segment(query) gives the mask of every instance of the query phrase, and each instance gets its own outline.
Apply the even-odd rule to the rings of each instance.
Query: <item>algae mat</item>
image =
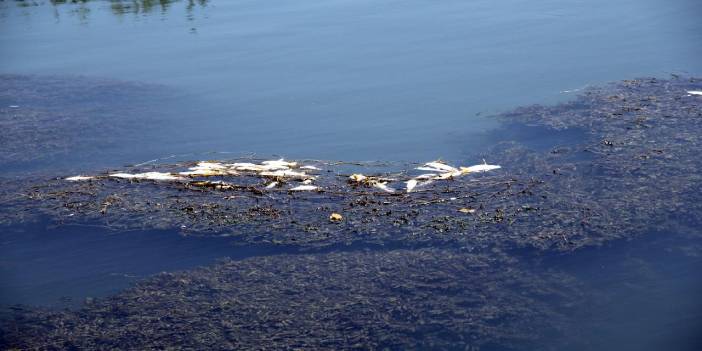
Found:
[[[1,199],[4,210],[0,223],[15,223],[45,215],[61,223],[98,223],[120,229],[149,228],[175,228],[188,235],[230,236],[242,244],[271,243],[313,248],[358,243],[459,243],[480,247],[496,245],[537,247],[543,249],[571,250],[653,230],[661,232],[672,224],[698,225],[702,212],[700,185],[702,161],[698,156],[702,148],[702,97],[689,93],[700,89],[700,81],[692,78],[668,80],[647,79],[628,81],[586,91],[571,102],[549,107],[529,106],[498,117],[510,128],[526,126],[555,131],[564,129],[579,130],[583,139],[554,145],[546,150],[536,150],[518,140],[499,143],[488,152],[456,165],[485,159],[504,167],[493,171],[436,181],[413,192],[397,191],[389,193],[368,184],[349,183],[349,174],[362,173],[401,184],[417,175],[413,169],[422,164],[374,164],[316,161],[315,185],[308,188],[323,191],[292,192],[291,186],[304,186],[305,177],[292,180],[280,177],[264,180],[258,177],[224,175],[171,182],[103,177],[77,182],[66,181],[67,175],[3,182]],[[175,174],[196,165],[197,161],[174,164],[151,164],[113,170],[103,175],[119,173],[171,172]],[[271,187],[277,181],[295,183],[281,188]],[[343,221],[329,221],[330,214],[341,214]],[[222,162],[259,162],[239,159]]]

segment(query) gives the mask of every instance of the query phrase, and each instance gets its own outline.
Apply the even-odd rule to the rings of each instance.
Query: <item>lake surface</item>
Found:
[[[0,4],[0,73],[44,75],[77,75],[161,84],[182,91],[182,106],[170,109],[169,126],[160,132],[171,137],[164,143],[150,143],[151,135],[144,135],[141,145],[125,145],[124,152],[133,156],[135,162],[177,153],[223,151],[239,153],[278,154],[288,157],[351,160],[390,160],[461,159],[488,142],[478,137],[495,124],[484,116],[525,104],[556,102],[568,98],[570,91],[615,80],[647,76],[667,76],[672,73],[701,74],[702,26],[699,20],[702,4],[689,0],[659,1],[496,1],[299,1],[277,0],[273,1],[184,1],[166,2],[95,1],[72,3],[37,1],[5,1]]]
[[[576,133],[544,135],[537,129],[506,136],[493,133],[498,124],[491,116],[526,104],[552,104],[569,99],[584,88],[641,76],[702,75],[702,2],[686,0],[501,1],[291,0],[255,1],[36,1],[0,1],[0,74],[31,77],[27,86],[46,86],[50,76],[56,93],[46,109],[82,115],[99,112],[118,124],[121,115],[130,122],[118,128],[109,142],[80,133],[75,138],[84,141],[51,158],[4,166],[0,178],[19,177],[30,172],[62,176],[144,162],[235,157],[244,155],[275,156],[297,159],[420,162],[441,158],[464,164],[478,163],[493,143],[515,137],[539,150],[582,137]],[[288,248],[231,247],[226,239],[184,237],[172,230],[116,232],[96,227],[57,226],[56,221],[48,220],[29,225],[5,226],[0,231],[0,303],[74,307],[86,298],[112,295],[152,274],[208,265],[225,256],[235,259],[287,252]],[[592,315],[582,318],[582,335],[592,348],[625,350],[694,349],[702,344],[698,336],[702,326],[702,284],[697,273],[702,266],[699,256],[677,256],[666,250],[671,246],[692,244],[649,239],[634,243],[618,242],[603,248],[592,248],[579,255],[530,258],[530,270],[556,267],[585,281],[594,293]],[[26,109],[35,106],[39,100],[17,100],[23,94],[5,91],[0,108]],[[120,88],[103,90],[107,81]]]

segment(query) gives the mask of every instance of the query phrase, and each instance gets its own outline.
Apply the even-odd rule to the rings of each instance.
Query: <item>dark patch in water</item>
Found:
[[[90,79],[81,77],[44,77],[17,75],[0,75],[0,127],[2,134],[0,141],[0,165],[3,174],[24,174],[45,169],[58,169],[78,166],[84,169],[91,164],[95,164],[121,149],[120,153],[137,154],[136,150],[125,151],[123,145],[145,146],[144,140],[154,140],[158,131],[164,132],[164,128],[173,123],[167,123],[168,106],[176,105],[180,95],[163,86],[111,80]],[[162,106],[158,111],[154,106]]]
[[[224,257],[235,259],[257,255],[287,252],[283,247],[269,248],[262,247],[252,248],[234,247],[227,238],[206,239],[180,236],[170,231],[158,230],[136,230],[120,232],[96,225],[70,226],[58,226],[42,221],[34,224],[1,228],[0,258],[0,305],[15,304],[73,306],[80,305],[84,298],[105,296],[123,289],[140,279],[164,271],[179,270],[212,263],[217,259]]]

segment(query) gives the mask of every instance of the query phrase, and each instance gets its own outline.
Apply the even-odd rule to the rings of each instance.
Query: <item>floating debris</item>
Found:
[[[343,216],[341,214],[337,213],[332,213],[329,218],[331,222],[338,222],[343,220]]]
[[[367,177],[365,175],[361,174],[353,174],[349,176],[349,180],[356,183],[361,183],[365,181],[366,181]]]
[[[282,178],[300,179],[302,180],[315,179],[316,177],[308,174],[304,172],[300,172],[289,170],[279,170],[275,171],[263,171],[258,174],[263,177]]]
[[[435,172],[440,173],[437,175],[429,174],[419,175],[423,178],[415,178],[418,179],[426,179],[427,177],[434,176],[430,179],[441,180],[450,179],[456,177],[472,172],[485,172],[501,168],[499,165],[488,165],[484,159],[482,165],[476,165],[468,167],[463,167],[457,168],[446,164],[440,161],[436,161],[425,163],[424,166],[418,167],[415,169]]]
[[[146,172],[144,173],[138,173],[134,174],[124,173],[117,173],[109,174],[109,177],[117,178],[130,179],[138,179],[160,181],[177,181],[184,180],[184,178],[174,175],[170,173],[156,172]]]
[[[386,192],[392,193],[396,190],[392,188],[387,185],[387,182],[382,182],[378,181],[373,183],[373,187],[380,189]]]
[[[695,95],[702,96],[702,91],[696,91],[692,90],[694,91],[687,91],[687,93],[691,95]]]
[[[288,190],[291,191],[318,191],[321,189],[317,186],[311,185],[299,185]]]
[[[414,189],[418,184],[418,183],[417,179],[411,179],[406,182],[406,192],[409,193],[414,190]]]
[[[464,173],[469,172],[485,172],[493,170],[499,169],[502,167],[498,165],[488,165],[487,163],[483,163],[485,164],[471,166],[469,167],[461,167],[461,171]]]
[[[281,159],[277,160],[273,160],[263,161],[262,164],[265,165],[273,167],[279,167],[280,169],[293,168],[297,167],[297,162],[288,162],[281,158]]]
[[[70,181],[82,181],[95,179],[95,177],[91,176],[85,176],[80,175],[76,176],[73,176],[65,178],[65,180]]]
[[[360,185],[377,188],[386,192],[392,193],[396,190],[387,185],[392,179],[370,176],[366,176],[362,174],[353,174],[349,176],[349,182],[353,184]]]
[[[189,171],[179,172],[180,175],[193,177],[228,176],[234,176],[240,174],[236,170],[229,167],[221,163],[215,162],[198,162],[196,166],[189,168]]]
[[[422,174],[411,179],[406,182],[406,192],[408,193],[412,192],[415,188],[431,184],[433,180],[450,180],[472,172],[484,172],[501,168],[501,166],[495,165],[489,165],[483,160],[484,164],[467,167],[463,167],[457,168],[446,164],[441,161],[434,161],[425,163],[424,165],[416,168],[417,170],[430,171],[436,173]],[[426,180],[421,183],[420,180]]]
[[[101,223],[116,229],[188,227],[189,235],[223,235],[236,237],[239,244],[270,242],[317,248],[346,243],[460,243],[473,247],[528,246],[543,250],[572,250],[651,232],[670,230],[670,224],[702,225],[702,198],[696,186],[702,173],[702,125],[699,121],[702,99],[680,99],[681,92],[699,90],[702,80],[632,80],[598,90],[589,89],[572,102],[549,107],[539,106],[524,107],[499,117],[507,129],[521,128],[547,135],[577,131],[577,138],[549,141],[551,148],[534,150],[523,140],[507,140],[483,152],[496,164],[483,163],[467,167],[455,167],[439,160],[419,165],[403,163],[356,163],[324,162],[328,165],[343,164],[340,168],[317,173],[302,171],[303,163],[283,160],[260,161],[249,159],[193,162],[191,166],[210,169],[231,169],[240,173],[232,180],[213,182],[181,175],[183,163],[139,165],[119,171],[129,179],[154,171],[157,179],[179,179],[154,183],[120,182],[109,173],[92,175],[92,181],[68,181],[52,175],[4,182],[0,200],[6,210],[0,217],[2,223],[31,220],[36,214],[59,219],[64,223]],[[346,226],[331,226],[325,214],[334,209],[343,210]],[[382,187],[397,190],[396,184],[407,185],[403,193],[384,196]],[[296,191],[319,192],[309,196],[289,196]],[[471,215],[461,215],[460,208],[477,210]],[[474,175],[481,175],[469,181],[450,181]],[[101,211],[107,201],[115,210]],[[510,165],[508,170],[496,172],[500,165]],[[415,177],[409,169],[420,168]],[[236,167],[255,169],[246,172]],[[223,197],[219,190],[230,192]]]

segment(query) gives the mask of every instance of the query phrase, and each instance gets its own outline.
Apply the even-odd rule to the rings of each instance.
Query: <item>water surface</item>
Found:
[[[642,76],[665,76],[671,73],[699,74],[702,36],[702,4],[694,1],[538,1],[445,1],[441,2],[370,0],[355,1],[279,0],[271,1],[154,1],[26,2],[3,2],[0,6],[0,55],[3,73],[81,75],[162,84],[183,90],[191,99],[169,117],[175,128],[166,130],[172,137],[167,147],[174,150],[250,152],[325,159],[394,160],[459,159],[482,147],[475,137],[494,126],[493,121],[479,117],[525,104],[549,103],[569,98],[568,92],[593,84]],[[146,160],[164,155],[146,136],[142,145],[127,145],[124,150]]]
[[[502,1],[345,0],[202,1],[0,1],[0,73],[29,78],[29,91],[39,91],[39,99],[22,100],[23,91],[4,92],[0,108],[40,111],[48,116],[77,117],[119,127],[107,137],[93,138],[87,129],[67,134],[77,142],[55,157],[3,166],[0,177],[18,177],[29,171],[58,176],[150,161],[234,157],[248,154],[334,160],[426,161],[440,158],[468,165],[490,156],[484,151],[499,141],[516,139],[541,152],[583,137],[580,132],[545,133],[543,129],[499,129],[490,115],[525,104],[550,104],[566,100],[587,86],[640,76],[701,75],[702,3],[684,0]],[[278,252],[234,247],[226,240],[183,237],[175,231],[116,232],[94,227],[57,227],[43,223],[0,228],[0,304],[73,305],[87,297],[110,295],[151,274],[209,264],[224,256],[238,258]],[[656,239],[667,234],[653,233],[650,238],[636,243],[620,242],[574,255],[533,258],[528,269],[560,269],[585,281],[593,314],[580,317],[584,328],[577,341],[599,349],[693,349],[700,344],[695,334],[702,326],[698,256],[671,254],[670,243]],[[105,81],[117,82],[118,90],[103,90]],[[63,83],[46,88],[47,77]]]

